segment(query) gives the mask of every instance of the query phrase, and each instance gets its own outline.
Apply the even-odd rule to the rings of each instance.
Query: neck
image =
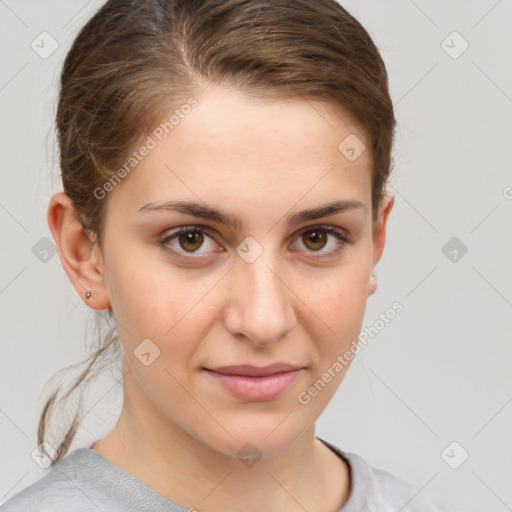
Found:
[[[315,437],[315,425],[305,431],[293,445],[279,454],[271,457],[263,457],[254,464],[247,463],[213,449],[191,436],[174,422],[161,415],[149,400],[135,400],[137,389],[125,390],[125,399],[118,422],[108,435],[94,444],[93,449],[152,488],[167,499],[186,509],[211,512],[243,510],[249,512],[265,510],[269,512],[287,511],[336,512],[348,498],[349,490],[348,470],[342,460]],[[124,387],[137,388],[139,393],[144,393],[133,380],[133,374],[129,372],[125,374]]]

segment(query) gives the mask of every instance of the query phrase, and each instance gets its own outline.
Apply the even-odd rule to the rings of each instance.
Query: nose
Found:
[[[274,259],[264,258],[265,252],[250,264],[239,257],[231,274],[230,298],[227,303],[224,316],[225,326],[234,337],[247,340],[258,346],[264,346],[272,344],[278,341],[291,331],[297,321],[293,307],[293,300],[295,296],[286,283],[284,275],[280,275],[279,266]]]

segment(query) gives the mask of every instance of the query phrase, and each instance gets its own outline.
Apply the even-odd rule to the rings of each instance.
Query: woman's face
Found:
[[[344,358],[360,331],[372,270],[381,253],[372,236],[370,158],[366,136],[347,116],[333,116],[319,100],[253,100],[233,90],[209,86],[171,129],[150,134],[155,144],[128,175],[109,192],[102,262],[104,281],[125,353],[139,391],[124,399],[157,418],[163,427],[177,428],[213,449],[232,456],[250,442],[264,455],[274,455],[287,448],[312,426],[333,395],[346,372],[350,359]],[[300,369],[271,377],[229,376],[212,370],[227,366],[250,365],[259,369],[280,362]],[[182,228],[195,229],[190,234],[175,235]],[[234,374],[248,374],[248,369],[233,369]],[[321,209],[336,202],[338,209]],[[188,205],[163,207],[168,202]]]

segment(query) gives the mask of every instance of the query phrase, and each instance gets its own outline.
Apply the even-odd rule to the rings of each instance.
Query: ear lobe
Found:
[[[369,281],[368,286],[368,296],[372,295],[376,290],[378,285],[377,278],[373,270],[372,270]]]
[[[78,294],[93,309],[100,310],[110,308],[110,303],[103,275],[102,254],[97,242],[91,240],[76,216],[76,212],[72,200],[63,192],[59,192],[51,198],[47,214],[47,220],[58,250],[60,260],[63,268]],[[92,292],[90,298],[86,299],[85,294],[88,289]]]

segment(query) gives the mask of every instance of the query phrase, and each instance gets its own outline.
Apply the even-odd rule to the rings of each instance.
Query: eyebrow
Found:
[[[207,205],[190,201],[169,201],[161,203],[149,203],[139,209],[138,212],[145,213],[159,211],[176,211],[183,214],[218,222],[233,228],[238,228],[241,224],[241,219],[235,215]],[[358,200],[339,200],[316,207],[304,210],[288,215],[287,220],[289,225],[295,225],[303,222],[317,219],[342,212],[352,210],[359,210],[367,213],[368,209],[364,203]]]

